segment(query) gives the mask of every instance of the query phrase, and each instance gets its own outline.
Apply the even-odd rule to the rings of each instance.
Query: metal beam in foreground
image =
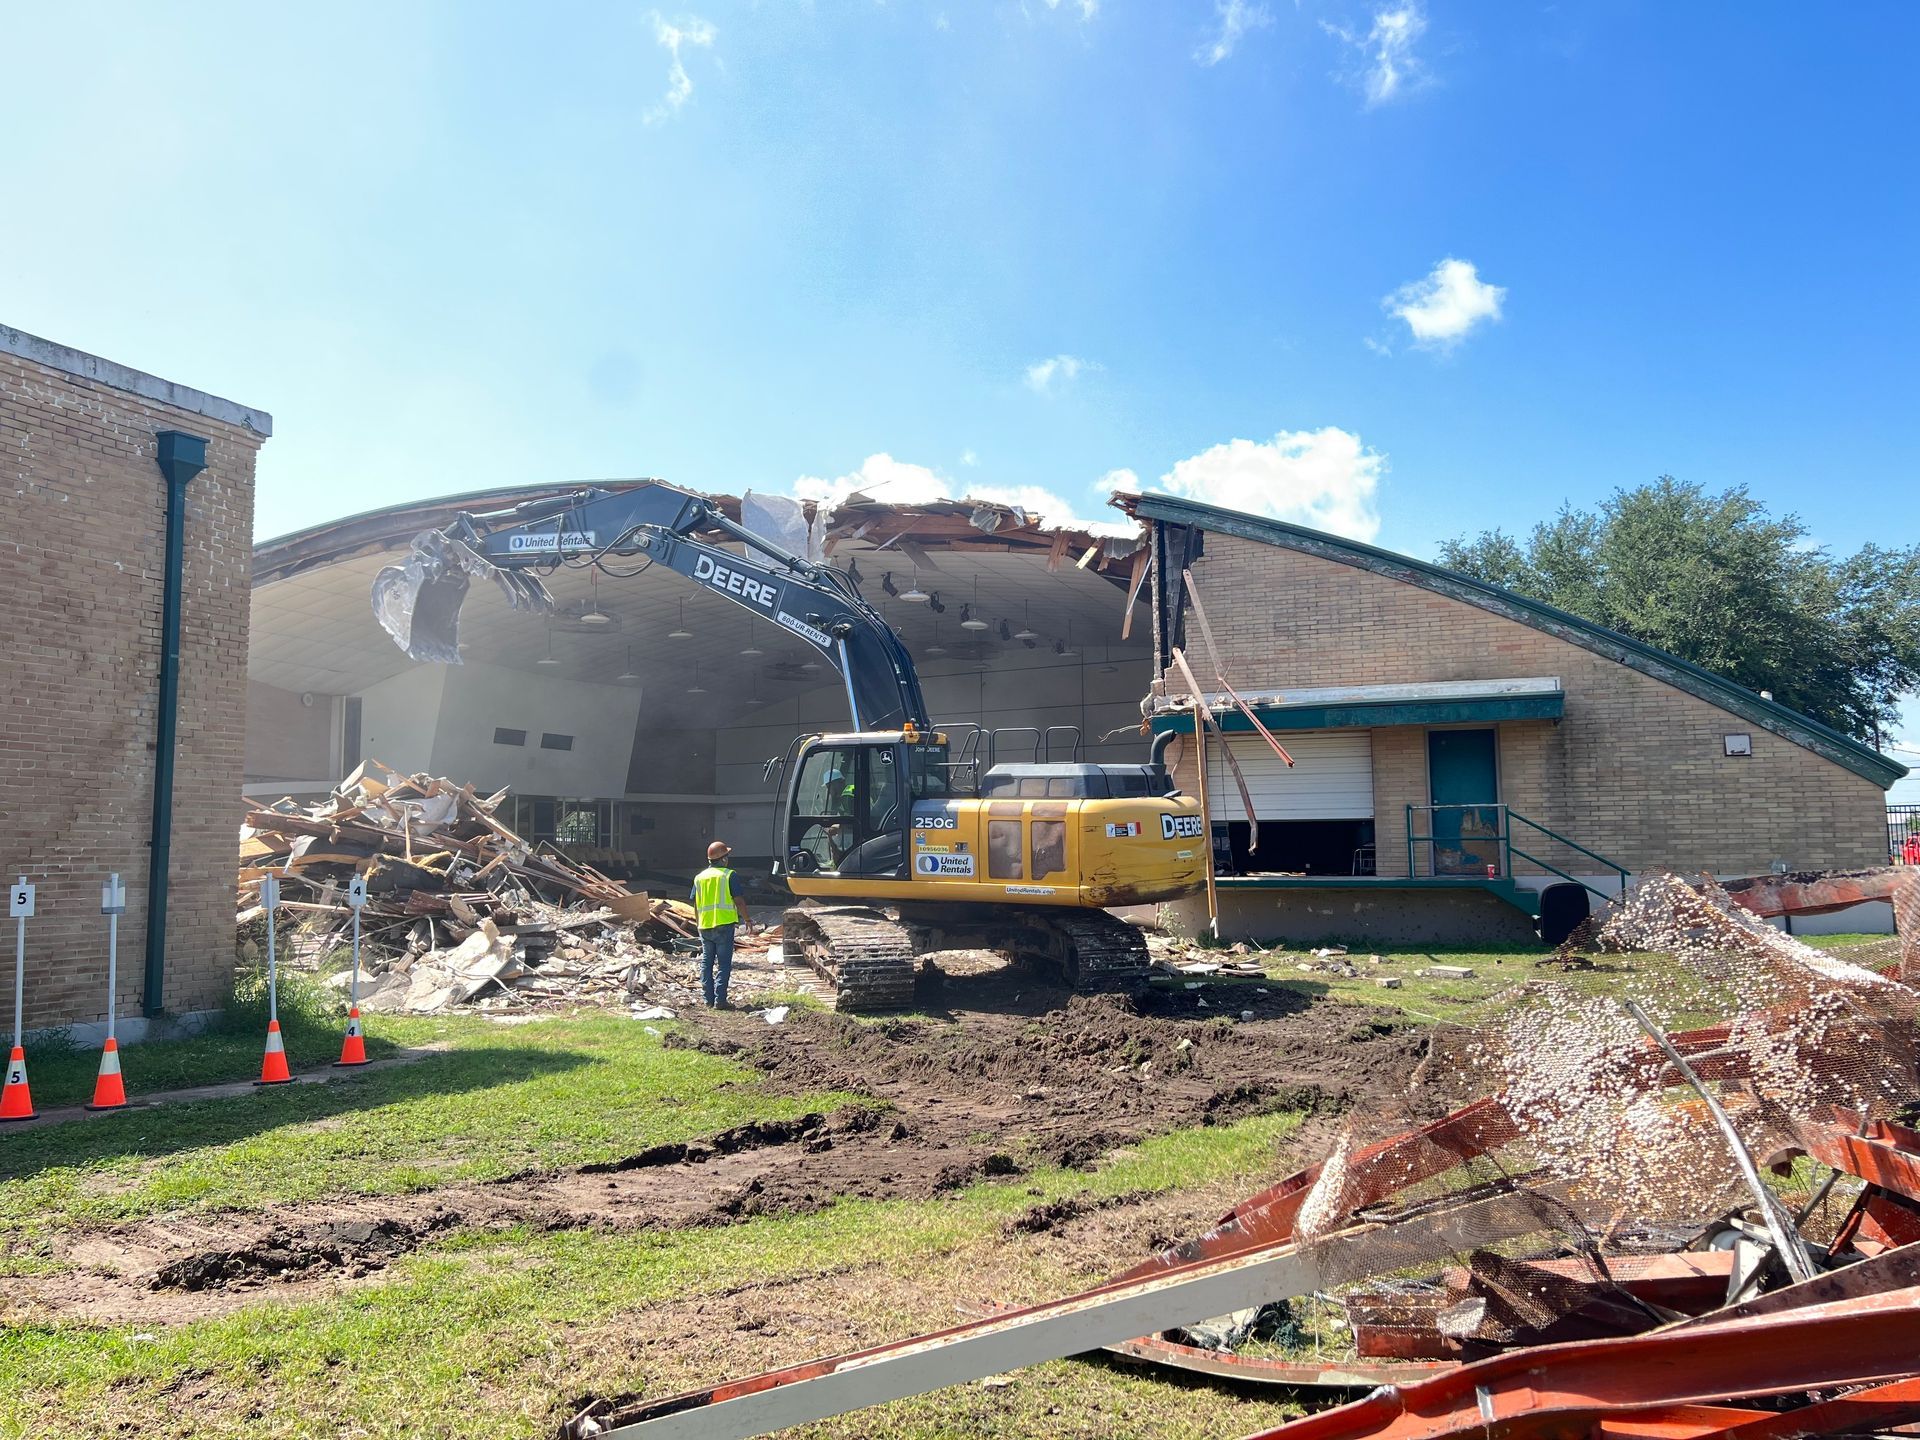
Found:
[[[644,1404],[614,1416],[583,1411],[562,1434],[606,1440],[737,1440],[1122,1342],[1137,1336],[1389,1271],[1454,1251],[1536,1231],[1555,1222],[1555,1211],[1536,1194],[1514,1191],[1381,1225],[1356,1228],[1307,1245],[1288,1242],[1171,1269],[1148,1279],[1106,1285],[1087,1292],[867,1350],[806,1363]]]

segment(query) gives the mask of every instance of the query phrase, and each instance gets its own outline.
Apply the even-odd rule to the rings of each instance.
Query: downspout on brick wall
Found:
[[[150,1018],[164,1011],[165,949],[179,685],[186,493],[187,484],[206,468],[206,438],[178,431],[158,432],[156,460],[167,486],[162,635],[147,906],[147,931],[142,1010]]]

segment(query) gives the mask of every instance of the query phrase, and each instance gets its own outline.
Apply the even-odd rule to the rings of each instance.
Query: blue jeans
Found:
[[[701,983],[704,1001],[709,1006],[726,1004],[735,940],[735,924],[725,924],[700,930],[702,950]]]

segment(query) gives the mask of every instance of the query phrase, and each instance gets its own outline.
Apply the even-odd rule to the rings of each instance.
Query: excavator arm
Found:
[[[745,528],[702,497],[656,482],[620,491],[586,488],[557,499],[528,502],[510,510],[458,516],[449,526],[417,536],[405,561],[384,568],[373,582],[372,603],[376,619],[411,659],[459,664],[457,617],[473,577],[495,583],[511,607],[551,614],[556,603],[540,577],[564,566],[605,568],[612,558],[661,565],[779,627],[822,656],[843,676],[856,731],[932,727],[912,660],[897,634],[863,598],[849,574],[802,558]],[[747,550],[745,558],[703,537],[716,530]]]

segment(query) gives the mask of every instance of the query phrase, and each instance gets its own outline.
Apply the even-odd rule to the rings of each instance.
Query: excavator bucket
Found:
[[[405,561],[382,568],[375,578],[370,598],[377,621],[412,660],[459,664],[458,619],[472,576],[480,575],[496,583],[512,608],[549,612],[554,608],[551,595],[535,577],[506,572],[461,540],[442,531],[429,531],[417,536]]]

